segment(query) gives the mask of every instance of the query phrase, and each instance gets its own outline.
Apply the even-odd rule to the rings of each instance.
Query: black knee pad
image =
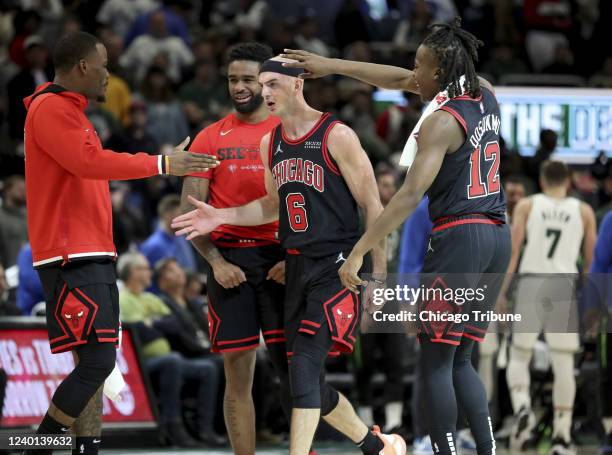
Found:
[[[116,349],[114,344],[108,343],[90,343],[76,350],[79,360],[75,368],[60,385],[53,396],[53,402],[60,410],[73,417],[78,417],[92,397],[104,382],[114,368],[116,359]]]
[[[291,388],[291,394],[294,408],[313,409],[321,408],[321,394],[319,382],[320,371],[323,365],[323,359],[319,359],[318,357],[306,352],[298,352],[293,355],[289,369]]]
[[[110,343],[90,343],[77,350],[77,354],[79,358],[78,364],[75,369],[79,371],[79,374],[83,380],[101,385],[114,369],[116,361],[116,349],[114,344]]]
[[[339,395],[338,391],[329,385],[329,384],[325,382],[320,385],[321,407],[321,416],[325,416],[334,410],[338,404],[339,400]]]

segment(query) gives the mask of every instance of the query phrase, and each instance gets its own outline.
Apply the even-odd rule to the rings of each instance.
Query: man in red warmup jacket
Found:
[[[73,453],[98,454],[102,411],[102,385],[115,366],[119,324],[119,310],[114,261],[116,254],[112,233],[112,214],[108,180],[135,179],[161,174],[183,175],[206,170],[219,164],[214,156],[183,152],[189,137],[168,156],[152,156],[145,153],[131,154],[103,150],[94,128],[83,113],[89,100],[104,101],[108,78],[106,49],[95,37],[82,31],[64,36],[57,44],[53,56],[56,75],[54,82],[41,85],[33,95],[24,100],[27,112],[25,127],[26,171],[28,226],[34,263],[42,282],[45,294],[47,322],[51,351],[55,353],[73,350],[76,367],[57,388],[48,411],[38,429],[38,434],[62,434],[74,425],[77,435],[77,448]],[[51,450],[29,449],[28,454],[51,453]]]

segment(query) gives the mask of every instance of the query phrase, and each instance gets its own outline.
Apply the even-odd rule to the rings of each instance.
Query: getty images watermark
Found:
[[[364,293],[370,302],[362,317],[362,331],[367,332],[417,332],[425,327],[437,331],[454,331],[459,326],[468,325],[480,330],[507,331],[510,327],[515,332],[531,333],[543,331],[561,333],[575,333],[592,328],[593,324],[599,322],[598,330],[611,331],[606,323],[610,318],[604,318],[612,304],[612,274],[583,275],[571,274],[389,274],[384,286],[371,281]],[[368,280],[369,276],[364,274],[364,279]]]

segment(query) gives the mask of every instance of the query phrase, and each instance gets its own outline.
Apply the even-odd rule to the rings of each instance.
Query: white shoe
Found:
[[[374,425],[372,431],[374,434],[380,438],[384,445],[383,449],[378,453],[381,455],[406,455],[407,453],[406,443],[402,437],[396,434],[385,434],[381,433],[380,428],[376,425]]]
[[[458,447],[460,453],[476,453],[476,444],[473,438],[470,430],[466,428],[457,432],[456,442],[456,446]]]
[[[552,441],[551,448],[548,455],[576,455],[576,450],[572,444],[559,437],[555,437]]]
[[[536,422],[535,416],[531,410],[525,407],[522,407],[516,417],[510,437],[510,452],[516,452],[525,450],[528,448],[529,442],[532,438],[533,429],[535,428]]]
[[[418,438],[415,438],[413,442],[413,455],[433,455],[433,451],[431,443],[431,440],[429,435]]]

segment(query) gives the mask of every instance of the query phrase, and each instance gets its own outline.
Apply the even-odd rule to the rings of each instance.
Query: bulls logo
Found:
[[[338,309],[337,307],[336,312],[338,314],[338,318],[337,319],[342,326],[345,326],[353,317],[354,316],[352,312],[350,312],[342,311],[339,307]]]
[[[69,321],[73,329],[78,329],[81,324],[81,318],[82,318],[84,314],[84,310],[81,309],[80,311],[73,310],[73,311],[64,313],[64,318]]]

